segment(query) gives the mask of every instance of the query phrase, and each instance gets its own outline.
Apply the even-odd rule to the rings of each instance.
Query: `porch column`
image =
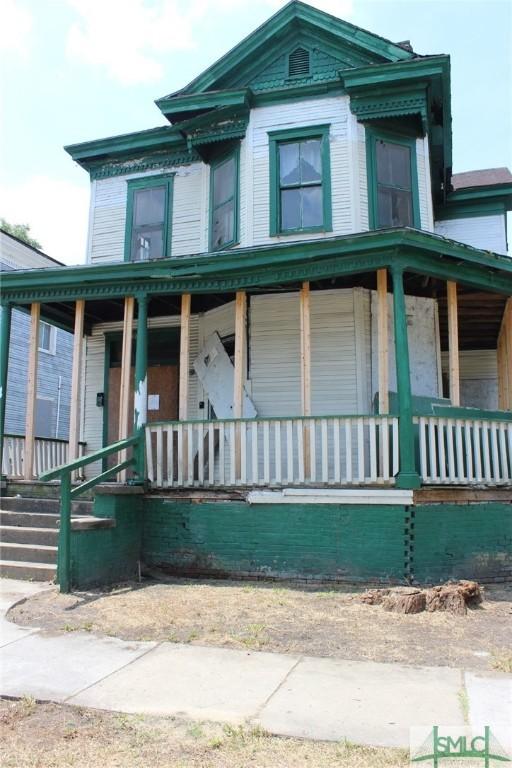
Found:
[[[24,458],[24,476],[25,480],[29,480],[33,478],[34,474],[34,448],[35,426],[35,416],[37,392],[37,372],[39,339],[40,307],[40,303],[33,303],[31,306],[31,319],[29,343],[29,352],[27,378],[26,416],[25,433]]]
[[[412,489],[420,487],[421,481],[416,469],[411,386],[410,381],[410,370],[406,310],[403,282],[403,268],[395,265],[392,269],[395,351],[399,423],[399,446],[400,468],[396,481],[396,487]]]
[[[498,386],[499,408],[505,410],[512,410],[512,298],[509,298],[506,303],[498,339],[497,351],[498,373]]]
[[[147,333],[148,299],[147,294],[142,294],[136,297],[138,307],[135,364],[134,399],[134,433],[143,436],[144,429],[147,421]],[[144,481],[145,460],[144,455],[144,440],[142,440],[136,450],[135,459],[136,457],[135,472],[139,482]]]
[[[183,294],[181,301],[180,355],[179,356],[179,394],[178,415],[179,421],[186,421],[188,417],[188,412],[190,349],[190,326],[191,304],[191,294]],[[188,436],[187,429],[184,429],[182,439],[182,459],[183,477],[188,479],[189,469],[189,463]]]
[[[1,304],[0,307],[0,476],[2,476],[4,436],[5,424],[5,415],[7,391],[10,333],[12,311],[10,304]]]
[[[80,409],[80,396],[83,340],[85,300],[77,300],[75,306],[75,315],[72,368],[69,429],[69,438],[68,461],[73,461],[79,457]]]
[[[387,269],[381,269],[377,271],[377,289],[378,311],[377,329],[378,343],[378,370],[379,414],[389,414],[389,376],[388,321],[387,277]]]
[[[309,282],[304,282],[300,294],[300,339],[301,361],[301,394],[302,416],[311,416],[311,350],[310,327],[310,286]],[[303,430],[304,458],[304,472],[306,479],[310,474],[311,470],[310,451],[310,432],[309,425],[305,424]]]
[[[243,417],[244,370],[245,349],[246,341],[246,304],[247,306],[246,294],[243,290],[236,293],[235,308],[235,338],[234,371],[233,414],[234,419],[239,419]],[[235,465],[236,477],[240,479],[241,473],[241,434],[240,425],[238,424],[235,429]]]
[[[130,430],[129,421],[129,410],[130,388],[132,349],[133,328],[134,310],[135,300],[133,296],[125,297],[124,312],[120,388],[118,434],[118,439],[122,440],[127,438]],[[120,452],[119,459],[120,463],[127,459],[127,451],[125,450]],[[125,469],[120,474],[120,478],[121,482],[125,482],[127,477],[127,470]]]
[[[457,284],[451,281],[447,281],[447,303],[448,325],[449,349],[449,392],[452,406],[460,406],[460,387],[459,364],[458,316],[457,291]]]

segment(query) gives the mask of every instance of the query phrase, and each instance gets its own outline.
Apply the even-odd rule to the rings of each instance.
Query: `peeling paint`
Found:
[[[138,385],[134,395],[134,418],[135,428],[138,429],[144,427],[147,420],[147,375]]]

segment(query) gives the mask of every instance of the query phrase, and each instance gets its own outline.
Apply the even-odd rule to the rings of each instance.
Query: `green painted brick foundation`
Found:
[[[438,504],[417,506],[412,509],[413,552],[412,559],[412,571],[417,582],[437,582],[448,579],[466,578],[486,581],[512,579],[512,505],[505,503],[474,503],[470,504]]]
[[[94,516],[99,517],[108,517],[114,519],[115,524],[113,528],[77,531],[71,531],[71,582],[74,589],[117,582],[137,577],[141,551],[142,529],[142,500],[140,496],[107,496],[97,495],[94,502]]]
[[[251,505],[241,502],[197,503],[177,502],[148,497],[144,503],[143,550],[144,563],[164,567],[173,572],[190,575],[247,576],[365,581],[372,580],[397,582],[404,578],[404,521],[407,512],[404,506],[318,505],[291,504]]]

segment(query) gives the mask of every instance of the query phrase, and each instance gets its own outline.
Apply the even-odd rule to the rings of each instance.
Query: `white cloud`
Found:
[[[67,56],[105,70],[108,76],[124,85],[128,85],[159,80],[164,72],[160,59],[161,54],[194,48],[196,44],[196,32],[198,23],[208,24],[208,17],[224,15],[228,26],[231,13],[253,5],[254,0],[173,0],[125,0],[121,3],[117,0],[64,0],[78,15],[69,30],[66,45]],[[311,4],[321,9],[346,19],[352,14],[354,0],[310,0]],[[286,0],[259,0],[261,5],[267,8],[270,15],[286,4]]]
[[[68,264],[84,263],[85,259],[89,203],[88,181],[80,186],[70,182],[46,176],[38,175],[19,183],[10,185],[4,184],[0,185],[0,217],[13,224],[30,224],[30,235],[40,242],[43,251],[52,257]]]
[[[29,10],[22,4],[15,0],[2,0],[1,9],[1,18],[2,32],[0,35],[0,52],[15,56],[20,59],[25,60],[29,58],[32,46],[33,17]]]

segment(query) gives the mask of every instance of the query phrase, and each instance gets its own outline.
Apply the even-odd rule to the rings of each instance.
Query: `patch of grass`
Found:
[[[465,724],[469,724],[469,698],[465,687],[462,687],[459,691],[457,695],[459,700],[459,704],[462,712],[463,718]]]
[[[492,659],[491,664],[492,667],[497,670],[508,673],[512,673],[512,652],[495,652]]]
[[[200,723],[194,723],[189,727],[187,731],[187,735],[188,735],[194,739],[200,739],[204,737],[204,732],[203,728]]]
[[[244,634],[240,637],[240,641],[247,647],[252,648],[262,648],[268,641],[268,637],[264,634],[266,627],[262,624],[252,624],[248,625]]]
[[[62,627],[62,631],[69,633],[74,632],[79,630],[79,627],[77,626],[72,625],[68,624],[66,624]]]

